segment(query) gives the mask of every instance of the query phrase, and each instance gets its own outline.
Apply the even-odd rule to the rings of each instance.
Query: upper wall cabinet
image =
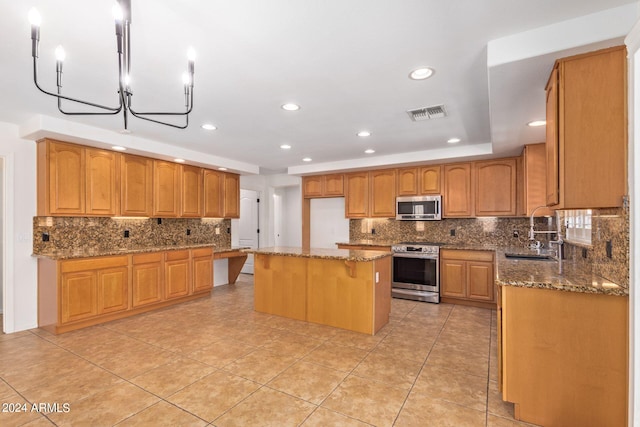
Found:
[[[470,217],[474,216],[473,192],[472,179],[472,163],[449,164],[443,167],[444,182],[443,199],[443,217]]]
[[[419,168],[420,174],[420,194],[424,195],[431,194],[441,194],[441,168],[440,164],[435,166],[428,166]]]
[[[622,46],[557,60],[547,86],[547,204],[557,209],[601,208],[621,206],[626,190],[627,163],[626,158],[627,133],[626,82],[626,49]]]
[[[355,173],[349,173],[344,175],[345,185],[345,217],[350,218],[363,218],[369,216],[369,172],[357,172]]]
[[[525,145],[522,156],[522,172],[523,186],[522,190],[523,210],[522,214],[528,216],[535,212],[535,216],[549,216],[554,214],[554,210],[547,208],[535,209],[541,206],[546,206],[546,183],[547,179],[546,168],[546,154],[545,143]]]
[[[223,189],[224,173],[217,171],[206,169],[203,172],[204,204],[204,217],[208,217],[219,218],[223,217],[222,199]]]
[[[369,215],[372,217],[378,217],[391,218],[396,216],[396,169],[387,169],[385,170],[371,171],[369,176],[370,192],[370,211]]]
[[[407,168],[397,169],[397,196],[411,196],[433,194],[440,194],[441,190],[440,182],[441,178],[441,165],[429,166]]]
[[[475,162],[474,168],[476,189],[475,194],[475,216],[513,216],[517,215],[516,196],[517,161],[514,157],[495,160]]]
[[[45,139],[38,142],[37,150],[38,154],[38,215],[44,216],[49,215],[69,216],[80,215],[89,215],[112,216],[118,214],[119,193],[118,154],[112,152],[79,146],[52,140]]]
[[[175,217],[179,216],[181,201],[181,168],[179,164],[160,160],[153,160],[153,217]]]
[[[240,218],[240,198],[239,191],[240,193],[239,174],[224,173],[223,192],[223,218]]]
[[[121,216],[134,216],[151,217],[153,212],[153,160],[145,157],[123,154],[120,162],[121,180]]]
[[[337,197],[344,196],[344,178],[343,174],[331,174],[327,175],[320,175],[303,177],[303,197],[306,198],[333,197]]]
[[[182,196],[180,216],[185,217],[203,217],[203,198],[204,194],[203,187],[203,169],[195,166],[182,165],[181,182],[181,190]]]

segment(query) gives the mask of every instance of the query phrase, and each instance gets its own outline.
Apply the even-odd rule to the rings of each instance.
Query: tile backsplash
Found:
[[[160,225],[157,218],[121,218],[99,217],[34,217],[33,222],[33,254],[40,254],[71,249],[90,248],[102,250],[193,244],[205,244],[210,243],[218,247],[231,247],[230,219],[171,218],[162,218]],[[43,235],[48,236],[48,241],[43,241]],[[124,237],[127,231],[128,237]]]

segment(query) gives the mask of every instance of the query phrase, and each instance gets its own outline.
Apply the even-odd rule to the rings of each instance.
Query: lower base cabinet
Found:
[[[145,253],[130,255],[61,260],[38,259],[38,326],[55,333],[61,333],[132,315],[207,295],[213,286],[213,249],[209,247],[186,250]]]
[[[489,308],[495,308],[496,296],[494,266],[494,251],[459,250],[443,249],[440,253],[440,274],[441,296],[444,302],[455,302],[481,306]]]

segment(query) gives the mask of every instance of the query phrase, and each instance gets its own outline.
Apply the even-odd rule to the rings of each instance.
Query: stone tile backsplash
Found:
[[[230,247],[231,243],[231,236],[230,232],[231,220],[227,219],[195,218],[163,218],[160,225],[156,218],[121,218],[99,217],[33,217],[33,254],[40,254],[63,250],[86,248],[93,248],[97,250],[127,248],[131,249],[135,248],[192,244],[212,244],[219,248]],[[48,234],[49,241],[43,241],[43,234]],[[129,237],[124,237],[127,230]]]

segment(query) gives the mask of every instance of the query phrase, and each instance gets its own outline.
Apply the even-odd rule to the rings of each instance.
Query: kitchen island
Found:
[[[254,254],[254,310],[281,316],[345,329],[373,335],[388,323],[390,310],[391,252],[332,249],[307,249],[295,247],[273,247],[248,251]]]

